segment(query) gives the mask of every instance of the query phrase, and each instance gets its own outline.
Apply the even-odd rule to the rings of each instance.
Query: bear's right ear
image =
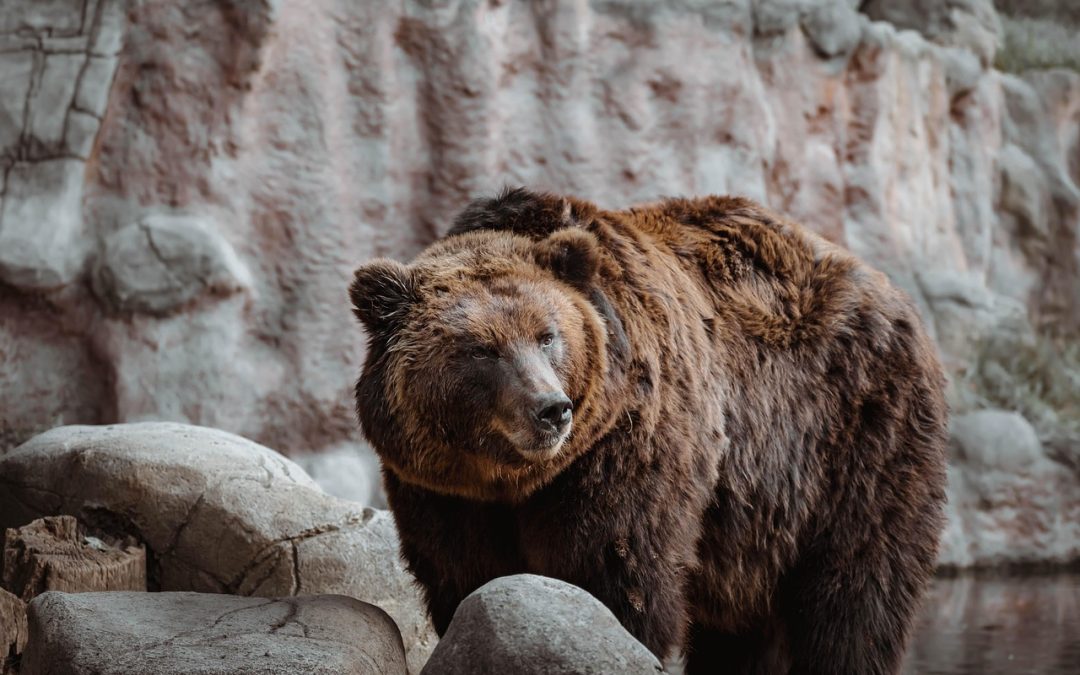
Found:
[[[584,289],[592,282],[600,267],[601,260],[600,245],[594,234],[574,227],[559,230],[535,244],[534,257],[538,264],[552,271],[556,277],[577,288]]]
[[[411,305],[417,300],[415,277],[410,270],[399,262],[387,259],[376,259],[356,269],[349,291],[354,313],[370,332],[375,333],[385,332],[397,326]]]

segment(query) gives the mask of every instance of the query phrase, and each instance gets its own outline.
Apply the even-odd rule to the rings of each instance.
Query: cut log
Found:
[[[15,672],[15,665],[26,644],[27,638],[27,623],[26,604],[17,597],[4,589],[0,588],[0,673],[6,674]]]
[[[2,585],[27,603],[39,594],[49,590],[69,592],[111,591],[146,591],[146,555],[143,547],[130,539],[114,543],[80,533],[77,520],[69,515],[41,518],[21,528],[5,530]]]

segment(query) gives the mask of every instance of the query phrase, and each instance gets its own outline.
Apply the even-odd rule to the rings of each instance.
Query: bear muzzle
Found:
[[[535,405],[533,415],[539,430],[544,433],[549,433],[555,436],[562,436],[569,426],[572,418],[572,402],[562,391],[553,392],[539,396]]]

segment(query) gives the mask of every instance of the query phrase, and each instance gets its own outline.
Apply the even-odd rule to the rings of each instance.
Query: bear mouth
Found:
[[[543,431],[533,434],[527,439],[510,439],[512,444],[519,455],[530,462],[542,462],[554,458],[562,448],[569,435],[569,429],[559,432],[551,432]]]

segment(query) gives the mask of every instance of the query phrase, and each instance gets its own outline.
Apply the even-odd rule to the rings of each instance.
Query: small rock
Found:
[[[187,673],[252,673],[401,674],[406,673],[404,650],[399,632],[388,615],[375,606],[342,596],[326,595],[270,599],[194,593],[132,593],[124,592],[68,594],[49,591],[35,599],[29,606],[29,638],[21,666],[22,675],[74,675],[136,673],[174,674]]]
[[[950,96],[955,97],[969,92],[976,86],[984,71],[976,55],[970,51],[962,48],[946,47],[941,50],[940,55],[945,69],[946,83]]]
[[[849,55],[855,48],[861,39],[862,29],[860,14],[848,3],[832,0],[812,4],[806,8],[801,23],[802,28],[818,53],[827,58]]]
[[[574,673],[663,673],[662,665],[645,646],[633,638],[601,602],[580,588],[558,580],[534,575],[516,575],[493,580],[471,594],[459,606],[449,627],[423,671],[424,675],[471,673],[569,674]]]
[[[190,215],[170,214],[152,214],[115,232],[106,239],[103,251],[95,266],[93,281],[94,292],[115,309],[161,315],[177,309],[204,294],[229,295],[251,287],[250,273],[237,256],[231,245],[202,218]]]
[[[1034,429],[1022,415],[1011,411],[987,409],[956,416],[951,420],[951,431],[954,442],[958,447],[958,459],[968,467],[975,466],[987,469],[997,469],[1021,474],[1032,468],[1034,463],[1044,459],[1042,446]]]

